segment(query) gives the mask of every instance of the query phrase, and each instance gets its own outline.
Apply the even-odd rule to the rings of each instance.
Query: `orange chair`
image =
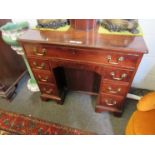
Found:
[[[137,110],[132,114],[131,118],[130,118],[126,128],[125,134],[128,135],[154,135],[155,133],[155,92],[151,93],[150,93],[141,98],[137,105]]]

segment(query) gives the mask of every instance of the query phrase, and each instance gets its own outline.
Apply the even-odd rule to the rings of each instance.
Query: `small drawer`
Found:
[[[49,83],[53,83],[54,84],[55,83],[54,76],[50,71],[38,70],[40,71],[36,70],[33,69],[33,72],[35,77],[37,81],[42,82]]]
[[[32,58],[28,58],[29,63],[32,69],[46,70],[50,70],[50,69],[49,65],[48,60],[44,60]]]
[[[136,54],[125,54],[118,51],[119,52],[115,51],[117,52],[110,52],[106,53],[105,60],[105,62],[106,64],[118,67],[132,68],[130,69],[136,68],[136,66],[138,62],[138,61],[140,58],[140,56]]]
[[[55,85],[51,84],[40,83],[39,81],[38,85],[39,83],[39,87],[42,94],[53,95],[54,96],[58,96],[58,93]]]
[[[131,81],[132,77],[133,77],[134,71],[125,69],[121,69],[112,67],[104,67],[104,71],[103,74],[105,79],[113,80],[118,81],[122,81],[127,82]]]
[[[41,48],[43,47],[39,44],[24,44],[24,48],[27,55],[30,56],[36,56],[41,58],[42,57],[46,56],[47,54],[47,50],[45,48]]]
[[[112,94],[117,95],[121,95],[122,96],[126,95],[126,94],[128,90],[128,83],[127,85],[125,84],[118,83],[120,84],[113,82],[106,82],[109,80],[106,81],[105,79],[101,84],[101,91],[104,93]]]
[[[100,100],[99,105],[109,107],[115,107],[116,108],[121,109],[123,100],[124,100],[124,97],[113,95],[102,93],[100,95]]]

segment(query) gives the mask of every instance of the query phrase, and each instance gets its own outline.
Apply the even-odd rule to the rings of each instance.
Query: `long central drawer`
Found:
[[[38,44],[25,44],[24,47],[26,52],[28,56],[34,56],[40,58],[46,58],[50,57],[55,58],[69,59],[82,61],[98,63],[108,65],[116,66],[121,67],[130,68],[134,69],[136,66],[140,57],[139,55],[131,53],[123,53],[115,51],[115,52],[107,50],[100,50],[88,49],[84,49],[78,48],[78,49],[73,47],[53,46]]]

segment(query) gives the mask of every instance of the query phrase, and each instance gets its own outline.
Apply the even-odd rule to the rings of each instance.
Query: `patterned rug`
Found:
[[[95,134],[90,132],[89,132],[64,126],[58,124],[45,121],[41,120],[35,118],[22,115],[13,113],[12,112],[8,112],[1,110],[0,111],[0,135],[14,135],[18,134],[25,135],[90,135]]]

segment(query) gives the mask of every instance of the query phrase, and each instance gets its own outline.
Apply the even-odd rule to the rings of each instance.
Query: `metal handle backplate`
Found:
[[[43,82],[47,82],[49,78],[48,77],[47,75],[45,78],[42,78],[39,74],[38,76],[39,80]]]
[[[42,56],[46,55],[47,50],[44,48],[40,51],[42,52],[38,52],[37,48],[35,46],[33,49],[34,54],[38,56]]]
[[[117,88],[116,90],[112,90],[112,87],[109,86],[108,89],[109,92],[115,94],[119,93],[121,90],[121,88]]]
[[[112,61],[112,56],[110,55],[107,56],[108,63],[115,65],[119,64],[119,62],[124,61],[124,57],[122,56],[118,58],[116,62]]]
[[[34,65],[36,69],[44,69],[45,67],[45,63],[43,63],[45,62],[41,63],[40,67],[34,60],[33,65]]]
[[[120,81],[127,77],[127,75],[128,74],[124,73],[119,77],[115,77],[115,72],[111,72],[110,74],[112,77],[112,79]]]
[[[112,106],[117,104],[117,101],[110,99],[106,99],[104,100],[105,102],[108,106]]]

